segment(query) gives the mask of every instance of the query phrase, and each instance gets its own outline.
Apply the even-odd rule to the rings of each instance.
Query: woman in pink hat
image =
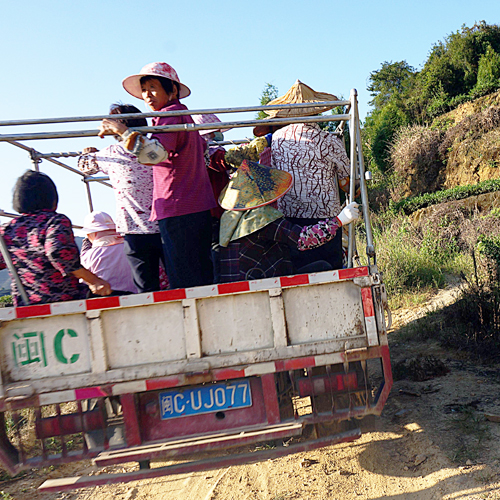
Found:
[[[150,138],[159,142],[167,154],[162,156],[162,152],[152,152],[157,155],[153,169],[154,182],[151,220],[158,220],[167,272],[171,288],[183,288],[210,284],[213,279],[210,254],[211,238],[211,221],[210,210],[217,206],[212,191],[204,159],[204,141],[197,131],[180,131],[155,134]],[[184,111],[188,108],[178,100],[191,94],[189,88],[181,83],[175,70],[167,63],[155,62],[144,66],[139,74],[127,77],[123,82],[124,89],[135,97],[142,99],[154,111]],[[101,129],[101,134],[119,134],[125,138],[126,148],[138,155],[145,142],[137,132],[127,132],[126,127],[116,125],[110,120],[104,120]],[[194,123],[190,115],[153,117],[153,125],[173,125]],[[159,154],[163,161],[156,163]]]
[[[84,224],[82,229],[91,245],[82,246],[80,257],[83,266],[96,275],[108,282],[115,294],[128,293],[137,293],[137,288],[134,283],[131,267],[127,258],[123,236],[117,233],[115,223],[110,215],[101,211],[93,211],[85,217]]]

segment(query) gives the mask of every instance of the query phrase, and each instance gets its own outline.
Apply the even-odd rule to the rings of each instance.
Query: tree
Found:
[[[278,88],[270,83],[266,83],[261,95],[260,100],[260,105],[267,105],[271,101],[278,97]],[[258,111],[256,118],[259,119],[263,119],[268,118],[268,115],[262,111]]]
[[[405,61],[394,62],[396,63],[386,61],[382,65],[381,69],[370,73],[369,79],[370,83],[367,89],[373,98],[369,103],[377,108],[381,108],[387,104],[392,98],[401,96],[407,92],[417,71]]]
[[[475,94],[484,94],[497,89],[500,85],[500,54],[498,53],[489,45],[485,54],[481,56],[477,74],[477,82],[473,90]]]

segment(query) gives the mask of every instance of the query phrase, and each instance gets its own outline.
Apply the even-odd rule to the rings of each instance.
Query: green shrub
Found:
[[[426,193],[404,199],[398,202],[394,202],[390,203],[390,209],[396,213],[401,212],[408,215],[419,209],[429,206],[450,201],[458,200],[486,193],[500,191],[500,179],[491,179],[479,183],[475,185],[459,186],[449,189],[432,193]]]
[[[432,230],[438,227],[437,222],[440,218],[445,226],[440,233],[441,248],[450,247],[450,262],[446,263],[443,251],[434,255],[434,246],[427,253],[437,264],[441,263],[441,270],[449,269],[452,261],[456,271],[460,270],[460,274],[465,281],[457,301],[451,305],[443,309],[417,321],[399,333],[404,337],[425,340],[432,338],[440,342],[442,346],[463,352],[467,357],[485,362],[496,361],[500,353],[500,218],[498,210],[492,210],[487,216],[475,214],[470,215],[468,220],[463,211],[452,212],[447,222],[443,212],[434,217]],[[450,234],[455,237],[449,239]]]
[[[500,276],[500,236],[494,235],[481,235],[478,240],[477,249],[480,254],[486,258],[486,267],[491,282],[496,282]]]
[[[478,67],[477,78],[477,82],[471,93],[475,98],[478,94],[482,94],[494,91],[500,86],[500,55],[488,44],[485,54],[481,55]]]
[[[12,297],[11,295],[5,295],[0,297],[0,307],[8,307],[13,306],[13,302]]]

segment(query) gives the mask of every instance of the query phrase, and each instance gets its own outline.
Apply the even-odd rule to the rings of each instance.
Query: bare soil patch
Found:
[[[92,488],[57,494],[42,494],[35,490],[45,479],[71,475],[98,474],[99,470],[88,461],[60,467],[53,470],[33,471],[23,478],[0,483],[0,499],[102,500],[112,498],[123,500],[162,499],[197,500],[374,499],[428,500],[435,499],[500,499],[500,422],[491,421],[491,416],[500,415],[500,365],[480,366],[442,348],[434,342],[417,342],[405,340],[398,334],[398,328],[421,317],[426,310],[444,307],[456,298],[456,286],[439,292],[424,308],[396,312],[394,316],[394,330],[389,334],[393,363],[423,355],[441,360],[450,371],[445,375],[419,382],[404,380],[396,381],[382,416],[366,419],[360,422],[364,435],[357,441],[259,463],[193,474],[172,476],[149,480]],[[137,468],[136,463],[107,468],[105,472],[123,472]]]

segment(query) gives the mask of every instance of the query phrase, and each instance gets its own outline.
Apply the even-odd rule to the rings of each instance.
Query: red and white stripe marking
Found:
[[[91,310],[100,310],[113,308],[144,305],[156,303],[175,301],[186,299],[211,297],[235,293],[261,291],[276,288],[284,288],[305,285],[344,281],[359,277],[369,277],[368,266],[317,273],[264,279],[260,280],[228,283],[191,288],[170,290],[115,297],[102,297],[84,300],[26,306],[13,308],[0,308],[0,321],[8,321],[18,319],[87,312]]]
[[[40,406],[45,405],[95,398],[150,391],[162,390],[191,384],[187,376],[180,374],[160,378],[118,383],[104,386],[91,387],[40,394],[38,400]],[[213,369],[210,373],[210,381],[222,381],[253,376],[260,376],[272,373],[308,368],[333,364],[343,363],[346,359],[345,353],[332,353],[332,354],[313,356],[255,364],[240,368],[231,368]],[[376,346],[369,349],[362,354],[355,354],[352,360],[347,356],[348,361],[356,361],[360,359],[378,358],[384,356],[388,346]]]

